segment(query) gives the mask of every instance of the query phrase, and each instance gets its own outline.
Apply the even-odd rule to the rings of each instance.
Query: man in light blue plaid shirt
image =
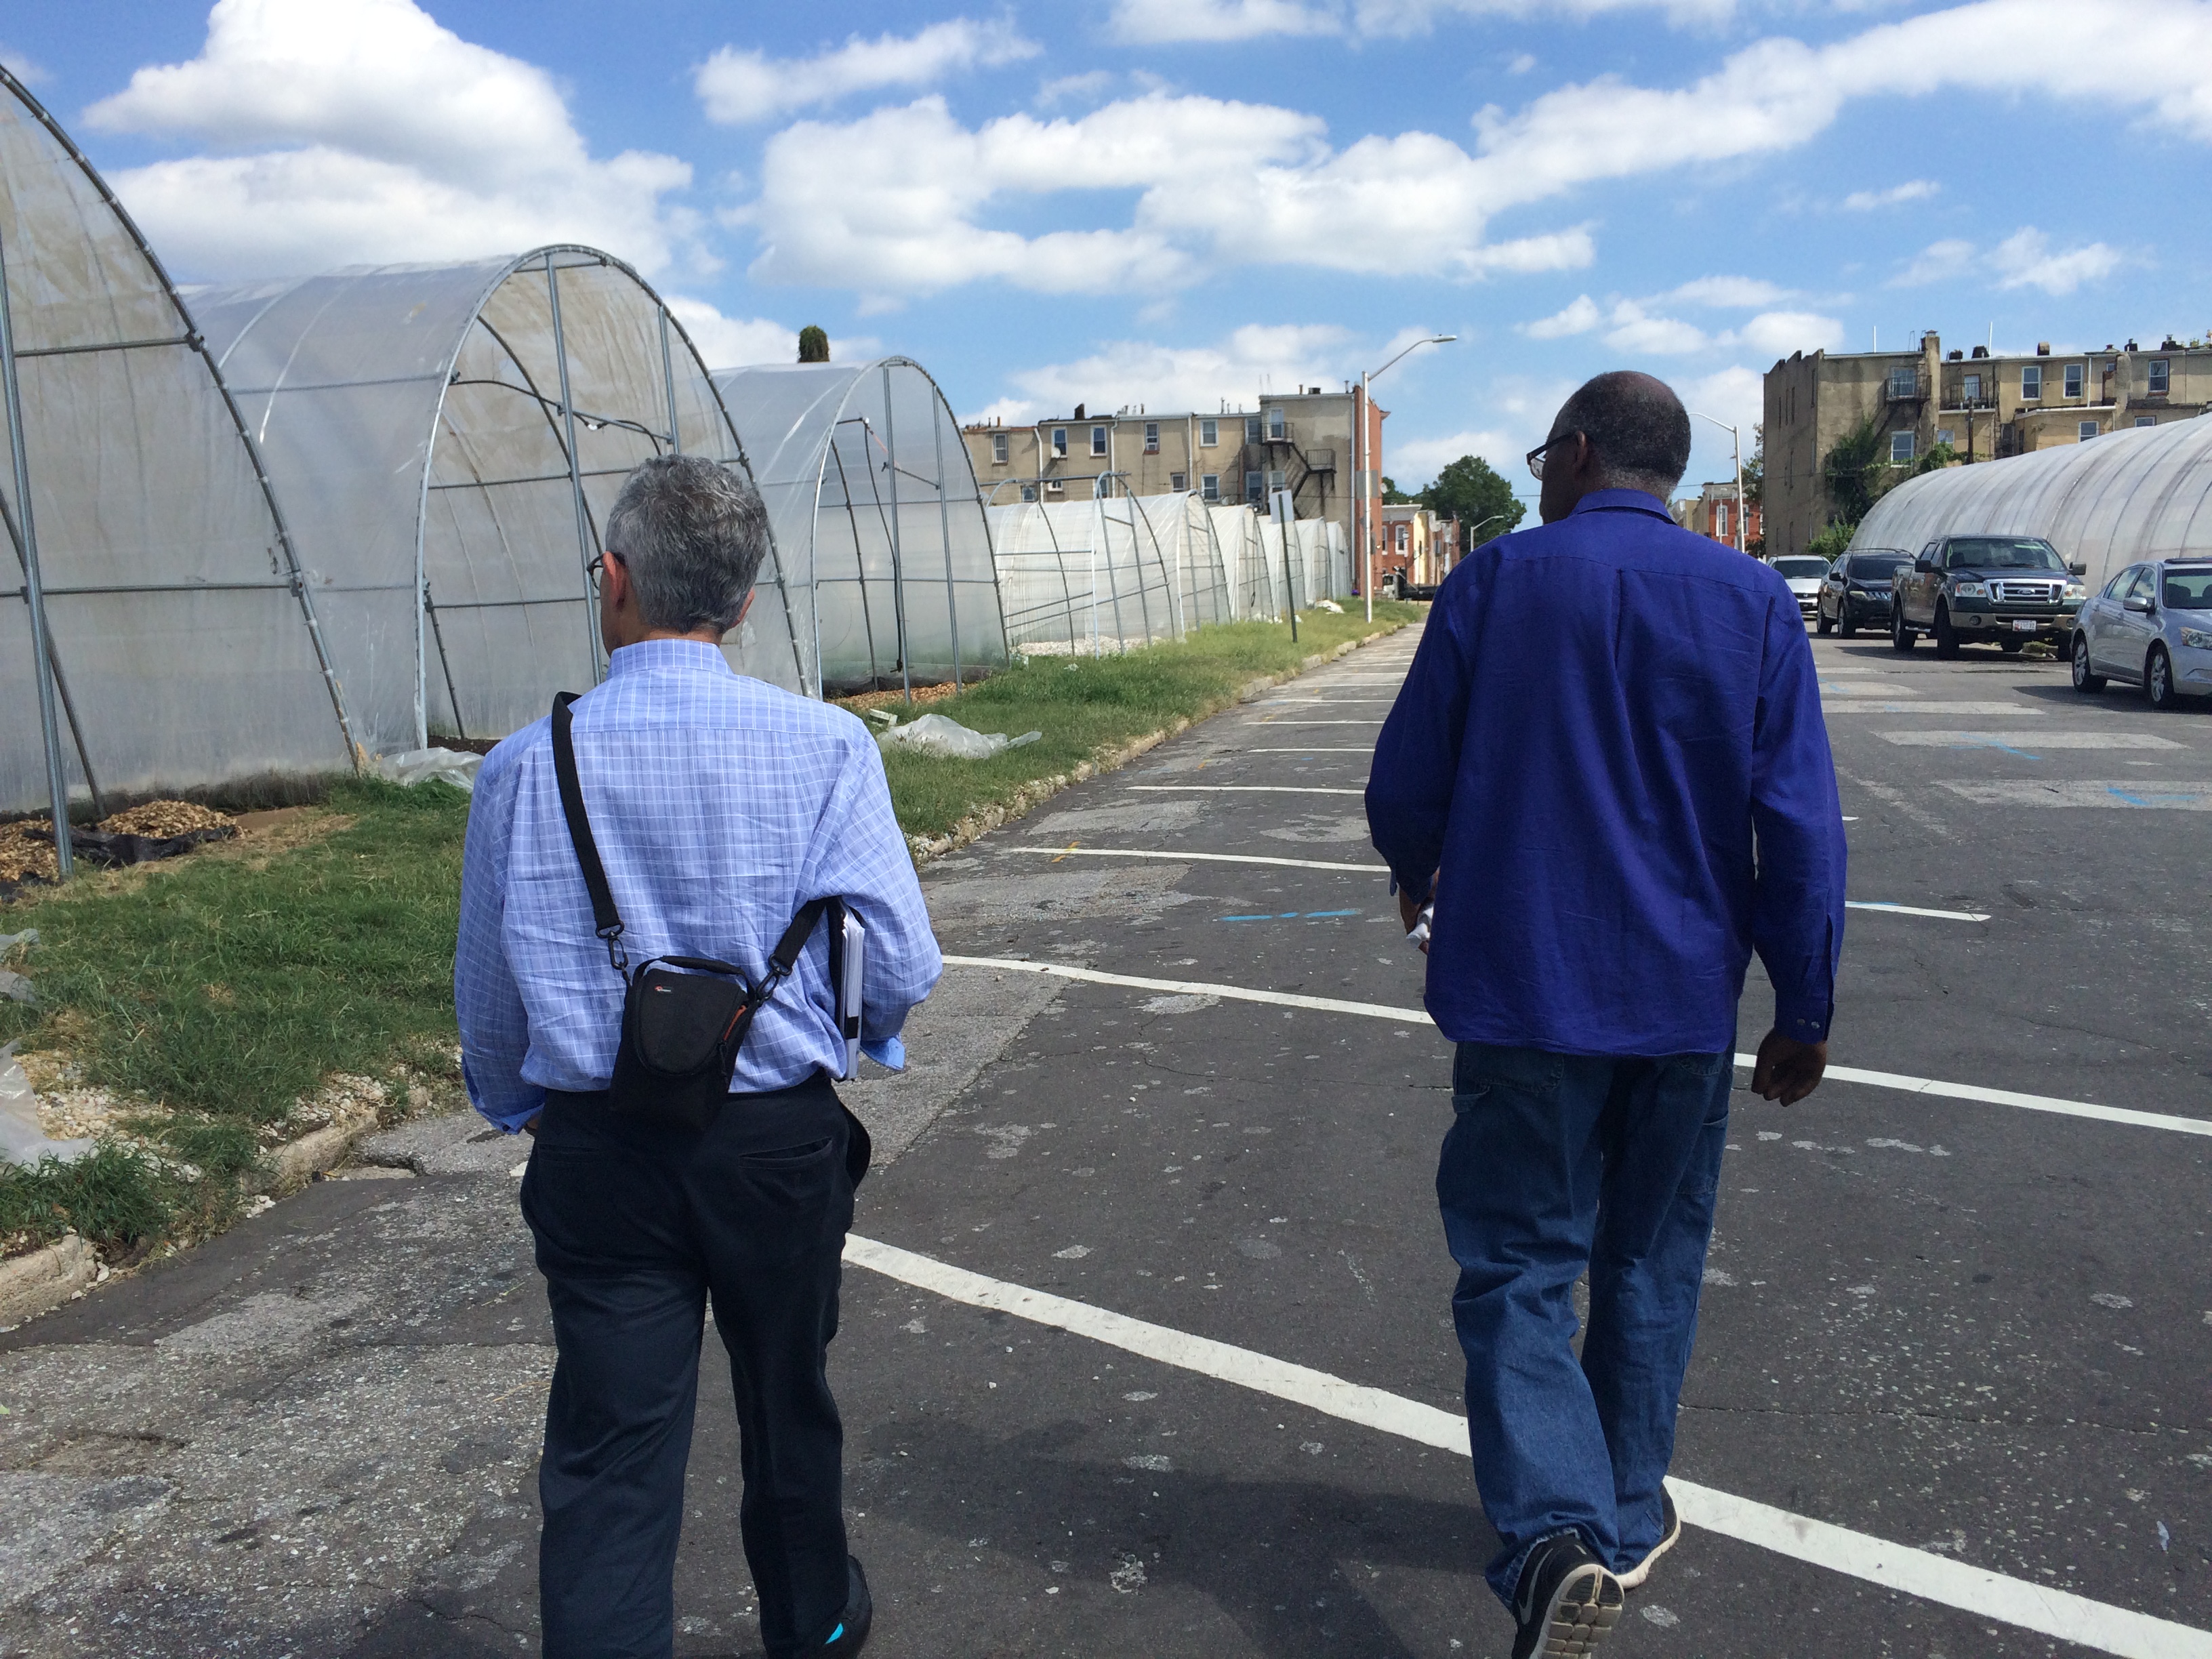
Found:
[[[706,1304],[730,1355],[743,1439],[742,1530],[770,1656],[857,1654],[872,1619],[865,1579],[847,1551],[842,1510],[842,1430],[823,1368],[836,1317],[839,1263],[866,1140],[829,1085],[845,1062],[829,973],[826,929],[818,930],[745,1037],[728,1100],[703,1133],[612,1109],[606,1097],[620,1036],[625,982],[609,962],[560,803],[548,720],[501,743],[481,768],[467,834],[455,986],[466,1082],[476,1108],[495,1124],[537,1136],[520,1198],[548,1285],[558,1349],[541,1474],[540,1591],[546,1659],[670,1653],[675,1628],[672,1580]],[[744,615],[769,538],[765,514],[749,481],[702,458],[669,457],[638,467],[608,516],[599,605],[611,673],[572,708],[580,788],[633,962],[674,954],[729,960],[757,982],[793,914],[814,897],[841,897],[866,927],[862,1036],[872,1058],[897,1066],[904,1017],[933,987],[942,964],[873,740],[853,715],[734,674],[717,647]]]

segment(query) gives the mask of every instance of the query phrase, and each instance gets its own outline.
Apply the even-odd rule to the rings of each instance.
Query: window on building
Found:
[[[1159,450],[1160,427],[1158,422],[1147,421],[1144,426],[1145,443],[1145,453],[1157,454]]]
[[[1936,445],[1948,447],[1954,443],[1954,432],[1953,428],[1940,428],[1936,430],[1935,440]]]
[[[1037,499],[1037,492],[1035,485],[1024,484],[1020,487],[1020,499],[1025,502],[1035,502]]]
[[[2068,398],[2081,398],[2084,394],[2085,365],[2074,363],[2064,365],[2063,374],[2064,396]]]
[[[1218,420],[1214,418],[1202,418],[1199,422],[1199,440],[1201,447],[1217,447],[1218,442]]]
[[[2042,365],[2032,363],[2021,366],[2020,394],[2022,400],[2039,400],[2042,396]]]
[[[1286,436],[1286,427],[1285,410],[1280,406],[1276,406],[1266,413],[1268,424],[1268,435],[1271,441],[1283,441]]]
[[[1091,429],[1091,454],[1094,457],[1103,457],[1109,453],[1109,428],[1103,425],[1094,425]]]
[[[2099,434],[2099,426],[2097,422],[2085,420],[2077,423],[2077,438],[2079,441],[2087,442]]]
[[[1402,554],[1408,550],[1408,526],[1401,524],[1395,527],[1395,550]]]
[[[1262,473],[1255,470],[1245,471],[1245,499],[1249,503],[1258,504],[1263,500]]]
[[[1209,503],[1218,502],[1220,499],[1219,474],[1203,474],[1200,478],[1200,492],[1203,500]]]
[[[1261,441],[1261,423],[1259,418],[1255,416],[1245,419],[1245,442],[1251,444],[1256,444]]]
[[[1054,457],[1064,459],[1068,455],[1068,433],[1066,428],[1054,428],[1051,434],[1051,446]]]
[[[1909,463],[1915,459],[1915,434],[1909,430],[1893,432],[1890,435],[1890,460],[1893,465]]]
[[[2135,418],[2134,426],[2138,428],[2154,427],[2157,424],[2156,418],[2151,416],[2140,416]]]
[[[1170,489],[1174,492],[1183,492],[1187,488],[1187,474],[1177,471],[1170,473]]]
[[[1715,502],[1713,508],[1713,536],[1722,539],[1728,539],[1731,536],[1729,523],[1729,502]]]
[[[1283,469],[1273,469],[1267,472],[1267,489],[1270,493],[1279,492],[1286,489],[1285,472]]]
[[[1962,378],[1963,390],[1962,396],[1964,404],[1968,406],[1977,405],[1982,401],[1983,378],[1978,373],[1966,374]]]
[[[1112,492],[1112,477],[1107,474],[1101,474],[1094,481],[1093,495],[1095,498],[1103,499],[1110,498]]]
[[[992,459],[995,465],[1006,465],[1009,459],[1009,438],[1007,434],[994,434],[992,443]]]
[[[1894,398],[1910,398],[1915,394],[1917,388],[1917,373],[1911,367],[1900,365],[1893,367],[1889,373],[1890,395]]]
[[[2170,360],[2152,360],[2148,365],[2148,390],[2152,396],[2166,395],[2170,388]]]

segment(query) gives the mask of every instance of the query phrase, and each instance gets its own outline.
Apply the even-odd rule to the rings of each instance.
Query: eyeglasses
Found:
[[[595,557],[584,568],[594,594],[599,590],[606,561],[610,559],[626,566],[626,562],[619,553],[610,550]]]
[[[1549,439],[1547,442],[1528,452],[1525,459],[1532,476],[1540,481],[1544,476],[1546,458],[1549,451],[1583,435],[1580,432],[1571,430]]]

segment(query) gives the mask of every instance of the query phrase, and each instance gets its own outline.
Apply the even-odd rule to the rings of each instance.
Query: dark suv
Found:
[[[2012,653],[2031,638],[2057,643],[2066,639],[2087,590],[2077,579],[2085,566],[2068,566],[2047,541],[2036,538],[1954,534],[1931,542],[1909,568],[1899,568],[1894,578],[1890,623],[1893,644],[1899,652],[1911,650],[1922,632],[1933,635],[1938,656],[1954,656],[1962,643],[1988,641]]]
[[[1815,602],[1816,631],[1824,635],[1836,629],[1844,637],[1851,637],[1860,627],[1886,628],[1889,621],[1893,599],[1893,576],[1912,562],[1908,555],[1897,550],[1873,549],[1846,553],[1831,565]]]

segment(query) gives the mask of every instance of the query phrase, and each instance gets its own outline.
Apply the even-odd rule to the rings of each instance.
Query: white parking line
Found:
[[[1373,746],[1333,747],[1306,745],[1292,747],[1250,747],[1236,752],[1251,754],[1352,754],[1372,755]]]
[[[1176,861],[1201,861],[1309,869],[1387,876],[1387,866],[1378,864],[1310,860],[1266,855],[1245,855],[1203,853],[1014,845],[999,850],[1050,854],[1054,857],[1115,857]]]
[[[1384,722],[1381,719],[1364,720],[1286,720],[1264,716],[1247,723],[1255,726],[1265,724],[1276,727],[1292,727],[1322,726],[1379,726]]]
[[[1912,907],[1891,902],[1846,901],[1846,908],[1932,918],[1975,922],[1985,922],[1990,919],[1988,914]]]
[[[1221,793],[1291,793],[1364,796],[1364,789],[1337,787],[1285,786],[1128,785],[1130,790],[1153,793],[1191,792]]]
[[[1848,700],[1822,705],[1826,715],[1877,714],[1947,717],[1999,715],[2016,718],[2037,716],[2046,711],[2034,705],[1993,701],[1974,701],[1903,702],[1869,698],[1864,700]]]
[[[1995,1572],[1672,1477],[1667,1483],[1684,1522],[1821,1568],[1948,1607],[2130,1659],[2212,1659],[2212,1634]],[[1467,1422],[1455,1413],[1271,1356],[995,1279],[891,1245],[848,1233],[843,1254],[847,1262],[951,1301],[1068,1332],[1161,1364],[1237,1386],[1463,1458],[1470,1455]]]
[[[2120,731],[2075,730],[2031,732],[2010,731],[1915,730],[1878,733],[1886,742],[1902,746],[1942,747],[2009,747],[2027,745],[2046,749],[2097,749],[2161,750],[2186,748],[2185,744],[2147,733]]]
[[[1970,784],[1944,780],[1944,787],[1975,804],[2015,806],[2212,811],[2212,782],[2137,778],[2118,782],[2091,781],[2014,781]]]
[[[1823,693],[1844,696],[1878,696],[1901,697],[1918,697],[1926,694],[1916,687],[1899,685],[1885,685],[1876,682],[1832,682],[1823,678],[1820,684]]]
[[[1411,1024],[1432,1024],[1425,1010],[1254,989],[1214,983],[1173,981],[1118,975],[1056,963],[945,955],[945,964],[1039,973],[1073,980],[1179,994],[1210,995],[1218,999],[1347,1014]],[[1954,1098],[2212,1138],[2212,1121],[1832,1065],[1824,1073],[1827,1079],[1920,1095]],[[1738,1067],[1751,1068],[1755,1056],[1739,1053],[1733,1057]]]

